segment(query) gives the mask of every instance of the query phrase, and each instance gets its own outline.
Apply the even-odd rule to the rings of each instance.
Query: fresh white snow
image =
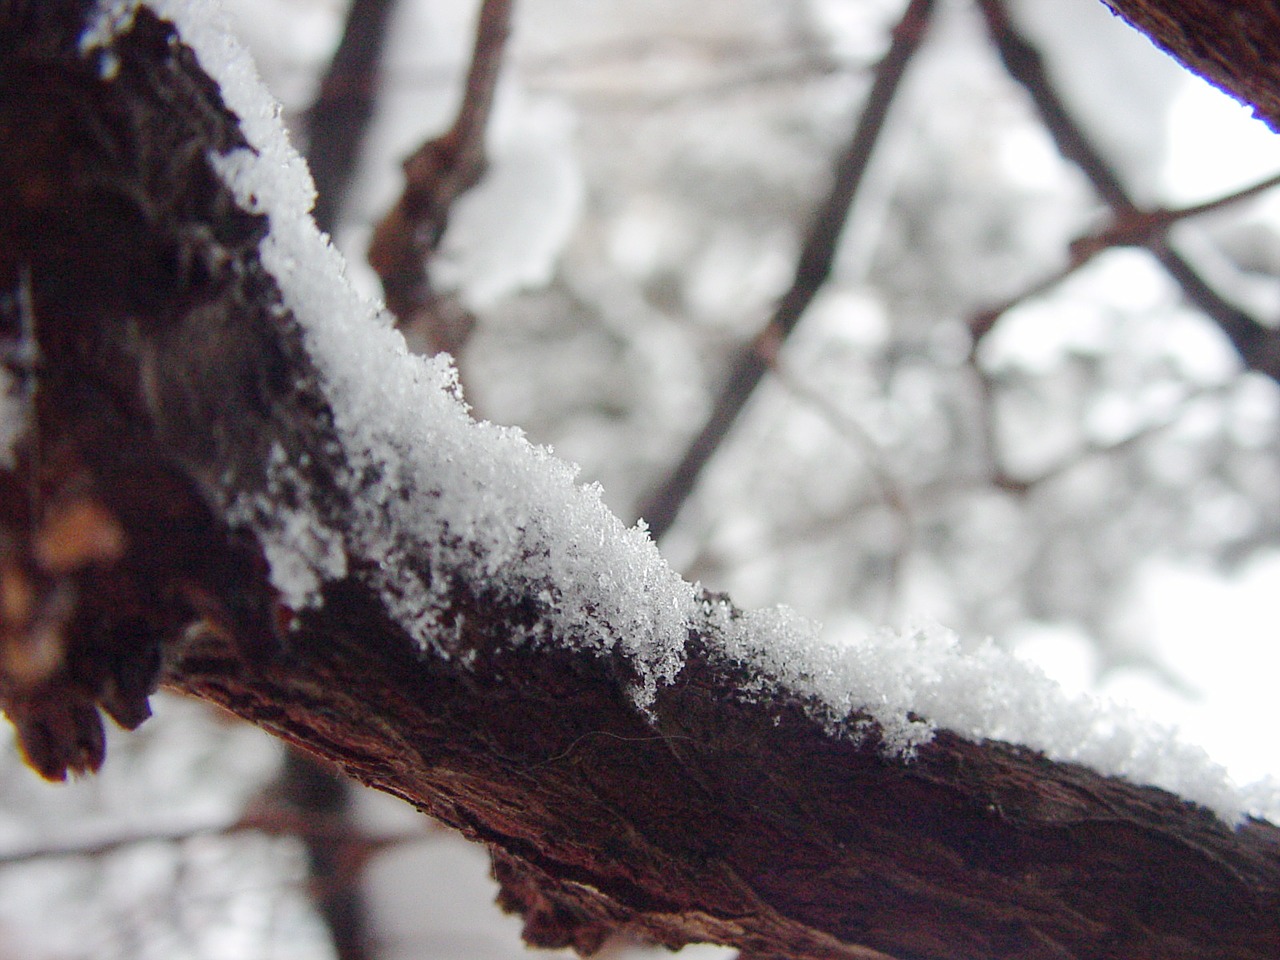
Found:
[[[588,650],[621,644],[643,680],[636,699],[643,706],[680,672],[690,619],[707,616],[720,627],[725,655],[753,666],[761,695],[781,686],[817,700],[820,720],[836,724],[853,710],[866,711],[883,727],[887,748],[907,757],[941,727],[972,739],[993,738],[1015,742],[1140,783],[1153,783],[1208,806],[1230,823],[1246,812],[1280,815],[1274,796],[1249,801],[1204,753],[1104,702],[1069,697],[1035,668],[988,643],[967,649],[951,632],[935,627],[880,634],[851,645],[824,641],[814,625],[779,607],[734,617],[712,601],[699,610],[698,592],[665,564],[642,526],[628,529],[602,505],[599,488],[577,484],[575,468],[527,441],[518,430],[473,421],[460,397],[450,361],[412,356],[377,305],[363,299],[346,279],[344,262],[308,217],[314,191],[306,166],[286,139],[276,104],[259,83],[247,53],[232,39],[213,0],[146,0],[157,13],[176,22],[204,68],[217,80],[254,148],[213,159],[243,205],[270,215],[271,230],[260,251],[302,327],[338,424],[355,512],[338,528],[302,507],[285,515],[267,495],[228,502],[229,519],[250,525],[265,544],[275,584],[296,607],[317,603],[320,584],[344,575],[349,553],[386,560],[376,582],[389,608],[426,651],[449,655],[441,619],[441,592],[412,571],[426,549],[431,570],[458,573],[507,597],[537,595],[545,613],[524,641],[567,642]],[[87,36],[86,44],[108,44],[114,32],[126,30],[135,3],[104,3],[101,25]],[[282,456],[272,465],[274,482],[297,493],[306,482]]]

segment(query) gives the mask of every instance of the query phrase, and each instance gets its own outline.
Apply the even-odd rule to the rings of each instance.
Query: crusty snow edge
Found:
[[[545,613],[528,638],[602,649],[618,638],[643,681],[636,698],[643,704],[680,672],[691,617],[710,618],[723,638],[723,653],[754,668],[762,695],[782,686],[821,703],[822,721],[835,721],[861,710],[881,724],[888,749],[907,756],[941,727],[973,740],[999,738],[1139,783],[1162,787],[1208,807],[1230,824],[1248,812],[1280,820],[1280,801],[1269,787],[1242,791],[1201,751],[1113,705],[1089,698],[1070,698],[1040,671],[989,644],[964,652],[952,633],[937,627],[884,633],[851,646],[822,642],[815,627],[782,608],[731,616],[711,602],[698,609],[698,592],[667,567],[642,526],[628,529],[603,506],[598,487],[578,485],[575,468],[529,443],[518,430],[472,421],[459,395],[451,363],[411,355],[378,306],[362,298],[346,278],[344,261],[309,217],[315,190],[304,162],[287,140],[276,101],[263,89],[247,52],[231,35],[217,0],[145,0],[158,15],[174,22],[239,118],[253,149],[211,158],[245,208],[268,214],[271,228],[260,252],[307,336],[354,478],[377,471],[379,484],[350,484],[356,512],[340,530],[303,511],[284,515],[267,498],[229,503],[228,520],[250,525],[265,545],[275,585],[295,608],[317,602],[320,584],[345,575],[347,552],[387,558],[378,585],[390,610],[425,649],[447,656],[439,614],[442,599],[403,562],[411,550],[433,549],[432,568],[465,572],[501,590],[537,595]],[[128,26],[142,0],[99,0],[100,18],[83,39],[84,47],[105,46]],[[282,456],[272,466],[283,483],[301,483]],[[460,542],[480,549],[452,550],[445,544]]]

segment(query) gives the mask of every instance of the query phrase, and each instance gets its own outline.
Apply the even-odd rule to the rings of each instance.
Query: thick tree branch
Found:
[[[324,582],[320,604],[289,610],[272,584],[255,527],[232,520],[228,489],[285,512],[305,506],[326,523],[359,523],[335,416],[299,323],[263,259],[264,216],[240,209],[210,160],[246,143],[216,87],[168,27],[145,10],[105,49],[80,50],[85,3],[0,4],[0,318],[16,348],[8,391],[2,413],[23,428],[0,482],[0,700],[34,766],[53,777],[102,762],[100,707],[127,725],[141,722],[155,681],[217,702],[491,846],[506,907],[524,912],[529,942],[592,949],[614,929],[673,945],[710,939],[761,957],[951,960],[956,957],[1273,960],[1280,952],[1280,830],[1258,821],[1233,829],[1186,801],[1011,746],[940,733],[910,762],[884,754],[874,720],[856,713],[831,730],[814,703],[736,657],[724,638],[740,614],[721,598],[706,596],[690,622],[683,669],[641,710],[624,635],[594,646],[527,637],[550,583],[513,595],[461,570],[427,569],[438,585],[437,642],[424,647],[393,612],[377,573],[389,561],[351,538],[345,571]],[[269,466],[284,457],[309,483],[290,487]],[[432,543],[394,562],[431,567]],[[428,495],[414,509],[440,509]]]
[[[1123,17],[1187,67],[1255,109],[1256,114],[1276,130],[1280,130],[1280,9],[1273,3],[1248,0],[1102,0],[1114,12]]]

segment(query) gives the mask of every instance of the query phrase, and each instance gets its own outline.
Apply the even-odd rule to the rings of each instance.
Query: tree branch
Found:
[[[1214,0],[1102,0],[1114,12],[1128,21],[1188,68],[1255,109],[1255,113],[1275,130],[1280,130],[1280,10],[1272,3],[1233,2],[1225,3]]]
[[[590,646],[551,632],[542,594],[581,585],[500,579],[527,540],[480,566],[442,566],[430,541],[379,553],[354,525],[376,522],[351,492],[352,471],[391,491],[377,464],[352,465],[303,327],[266,262],[266,217],[243,210],[212,165],[247,141],[192,53],[145,8],[102,47],[81,49],[88,2],[0,3],[0,286],[6,334],[24,345],[29,318],[37,360],[10,369],[10,379],[34,378],[36,391],[8,390],[2,412],[19,436],[0,475],[0,699],[32,764],[51,777],[102,762],[99,707],[126,724],[141,723],[155,681],[214,701],[489,845],[507,908],[524,912],[529,942],[591,949],[617,929],[673,946],[701,940],[734,945],[756,957],[940,960],[979,955],[1026,960],[1273,959],[1280,951],[1280,829],[1255,821],[1233,829],[1188,801],[1013,746],[940,732],[909,760],[885,753],[876,721],[862,712],[822,722],[820,705],[735,651],[727,640],[743,618],[725,599],[706,595],[690,613],[682,669],[638,708],[636,663],[621,627]],[[318,603],[288,605],[267,561],[266,534],[243,518],[246,507],[350,527],[345,566],[321,582]],[[378,577],[396,564],[429,579],[437,592],[431,644],[412,634]],[[477,533],[445,526],[454,549],[485,550]],[[431,515],[444,495],[428,488],[411,509]],[[291,463],[306,486],[271,467]]]
[[[320,83],[318,95],[305,117],[306,157],[318,192],[313,215],[321,229],[332,234],[338,222],[340,213],[367,129],[375,112],[378,71],[394,0],[352,0],[340,42]]]
[[[817,213],[804,242],[791,286],[779,302],[772,317],[755,342],[741,351],[715,401],[708,419],[664,482],[646,498],[639,510],[655,540],[660,540],[674,523],[702,471],[728,433],[769,368],[768,356],[792,331],[829,276],[843,228],[907,66],[923,39],[932,13],[933,0],[911,0],[895,29],[891,45],[876,69],[875,77],[848,145],[836,165],[832,186]]]
[[[1111,223],[1098,230],[1073,240],[1069,246],[1069,259],[1067,264],[1053,273],[1038,279],[1016,294],[993,306],[985,308],[970,316],[967,322],[971,340],[971,357],[975,354],[981,342],[1007,312],[1035,297],[1042,295],[1076,273],[1103,252],[1127,246],[1161,247],[1168,230],[1178,222],[1213,212],[1261,194],[1280,186],[1280,175],[1275,175],[1249,186],[1209,201],[1181,208],[1146,210],[1129,206],[1116,214]]]
[[[483,0],[478,15],[473,53],[455,123],[443,134],[427,141],[404,161],[405,190],[375,229],[367,257],[381,280],[388,307],[404,328],[424,337],[431,352],[456,352],[467,338],[474,320],[461,305],[437,296],[431,284],[427,266],[444,234],[454,202],[481,179],[486,165],[485,138],[512,16],[513,0]]]
[[[254,805],[234,821],[96,834],[82,838],[61,836],[55,841],[25,847],[0,849],[0,868],[55,859],[95,859],[143,845],[159,843],[180,844],[193,839],[247,833],[258,833],[266,836],[299,838],[327,845],[332,854],[344,861],[343,872],[356,873],[372,858],[388,850],[432,839],[434,835],[428,830],[381,833],[366,833],[345,817],[334,817],[314,812],[300,813],[287,806],[272,803]]]
[[[978,0],[1007,72],[1028,92],[1047,129],[1063,156],[1075,163],[1122,223],[1141,213],[1122,183],[1073,117],[1051,83],[1038,50],[1014,28],[1002,0]],[[1245,366],[1280,381],[1280,335],[1225,299],[1205,281],[1186,258],[1169,246],[1162,231],[1147,234],[1143,243],[1181,289],[1188,301],[1203,313],[1225,334]],[[1229,5],[1247,20],[1252,7],[1244,3]],[[994,318],[987,316],[978,323],[994,323]]]
[[[376,955],[369,927],[368,913],[361,885],[361,872],[368,857],[352,857],[352,845],[343,841],[360,833],[353,808],[352,786],[338,769],[321,761],[309,753],[294,749],[286,752],[282,768],[272,788],[283,805],[296,811],[300,820],[315,819],[330,824],[332,829],[327,836],[314,832],[300,831],[297,836],[307,850],[307,885],[317,912],[327,928],[337,960],[370,960]]]

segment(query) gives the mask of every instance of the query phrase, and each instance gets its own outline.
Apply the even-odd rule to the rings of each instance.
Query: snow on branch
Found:
[[[1246,804],[1208,759],[1093,703],[1069,701],[1040,675],[988,646],[967,650],[944,630],[920,630],[835,648],[785,610],[748,613],[677,578],[641,528],[625,528],[566,465],[513,430],[470,420],[448,362],[411,356],[383,313],[351,292],[341,260],[311,223],[312,186],[244,52],[224,33],[211,3],[64,1],[0,6],[0,318],[7,341],[6,467],[0,478],[0,700],[32,765],[50,778],[98,767],[104,756],[99,708],[126,727],[142,723],[156,681],[216,701],[491,846],[508,908],[524,912],[529,942],[592,949],[618,929],[671,945],[711,939],[766,957],[1275,957],[1280,940],[1280,831],[1261,821],[1239,821]]]

